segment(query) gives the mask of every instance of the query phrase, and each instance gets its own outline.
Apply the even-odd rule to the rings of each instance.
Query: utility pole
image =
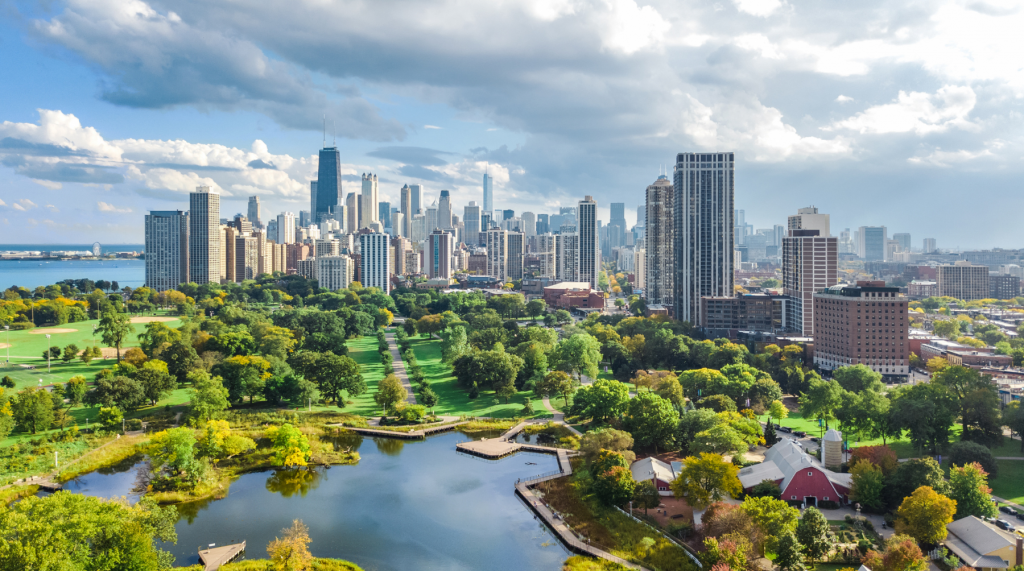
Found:
[[[51,336],[50,334],[46,334],[45,336],[47,340],[47,353],[48,369],[48,373],[50,373],[50,360],[51,352],[50,347],[49,345]]]

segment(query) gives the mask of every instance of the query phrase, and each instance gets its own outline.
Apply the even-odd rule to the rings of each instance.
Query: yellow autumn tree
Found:
[[[298,466],[306,466],[311,454],[308,438],[292,425],[287,423],[281,426],[270,427],[265,434],[267,438],[271,440],[275,454],[274,460],[276,465],[287,467]]]
[[[267,550],[275,571],[308,571],[313,569],[313,557],[309,550],[308,546],[311,541],[308,531],[308,527],[300,520],[296,519],[291,527],[282,530],[283,538],[276,538],[269,543]]]

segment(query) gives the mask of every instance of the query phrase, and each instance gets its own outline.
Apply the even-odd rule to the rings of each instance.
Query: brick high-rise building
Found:
[[[941,265],[936,268],[936,278],[939,296],[946,296],[967,301],[985,299],[990,295],[989,272],[989,266],[975,265],[968,261],[961,260],[952,265]]]
[[[817,229],[791,229],[788,236],[783,238],[782,268],[784,294],[790,298],[786,311],[786,328],[806,336],[814,336],[813,303],[813,295],[818,291],[838,283],[838,265],[837,261],[838,245],[837,238],[821,235]]]
[[[899,287],[886,287],[884,281],[858,281],[856,286],[834,286],[820,291],[813,296],[815,341],[813,362],[824,371],[831,371],[840,367],[862,364],[887,377],[904,377],[909,374],[909,331],[908,300],[899,291]]]

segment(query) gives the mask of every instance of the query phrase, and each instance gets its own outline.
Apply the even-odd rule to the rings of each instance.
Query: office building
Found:
[[[746,224],[745,219],[745,210],[741,209],[734,209],[734,242],[737,247],[742,246],[746,244],[746,238],[750,233],[751,225]]]
[[[422,198],[424,190],[423,186],[418,184],[409,185],[410,191],[410,202],[412,214],[420,213],[424,207],[423,200]]]
[[[189,282],[189,213],[179,211],[151,211],[145,218],[145,286],[159,292],[177,288],[179,284]]]
[[[483,188],[482,211],[489,213],[493,211],[493,179],[485,172],[483,179]]]
[[[393,228],[392,223],[392,211],[390,202],[380,201],[377,206],[378,214],[378,220],[382,228],[391,229]]]
[[[400,211],[403,215],[403,225],[400,232],[395,233],[407,238],[411,236],[411,230],[410,226],[412,217],[416,212],[412,207],[412,189],[407,183],[400,191]]]
[[[928,254],[937,252],[936,239],[932,238],[924,238],[923,241],[923,253]]]
[[[968,261],[958,261],[951,265],[941,265],[936,267],[936,281],[939,296],[946,296],[962,300],[969,301],[988,298],[990,293],[989,267],[982,265],[975,265]]]
[[[700,323],[701,297],[728,297],[733,295],[734,243],[735,237],[733,225],[734,205],[734,153],[679,153],[677,157],[674,186],[674,233],[675,247],[674,312],[677,319],[694,323]]]
[[[485,244],[487,252],[486,271],[486,275],[493,277],[498,280],[504,282],[506,278],[506,259],[508,252],[506,239],[508,234],[504,229],[496,228],[491,228],[486,231],[485,236]]]
[[[515,281],[522,280],[524,276],[525,233],[512,231],[506,234],[506,281]]]
[[[430,279],[439,279],[450,280],[453,272],[452,263],[453,245],[453,235],[441,229],[434,229],[428,236],[426,247],[425,261],[426,265],[425,272]]]
[[[256,228],[263,229],[261,214],[261,208],[260,201],[258,196],[250,196],[248,200],[247,218],[253,225]]]
[[[277,215],[277,231],[276,242],[279,244],[291,244],[295,242],[295,231],[296,227],[294,214],[290,212],[285,212]]]
[[[636,226],[642,227],[646,226],[646,205],[641,205],[637,207],[637,221]]]
[[[438,219],[438,207],[436,199],[425,210],[425,217],[426,231],[428,234],[435,229],[439,228]]]
[[[597,202],[588,194],[583,201],[578,202],[578,223],[577,227],[578,241],[578,254],[577,258],[578,270],[577,280],[591,283],[591,289],[598,289],[598,276],[601,260],[598,233]]]
[[[899,252],[910,252],[912,248],[911,245],[911,234],[907,233],[894,233],[892,239],[899,244]]]
[[[318,174],[316,188],[316,204],[312,215],[314,221],[319,222],[323,216],[330,217],[338,205],[342,204],[343,190],[340,168],[340,154],[337,147],[324,147],[319,153]]]
[[[867,227],[863,226],[858,229],[856,240],[857,255],[865,260],[872,261],[884,261],[886,258],[886,247],[888,240],[887,229],[885,226],[873,227]]]
[[[391,273],[390,238],[387,234],[379,233],[365,233],[359,235],[360,249],[360,279],[363,287],[378,287],[385,294],[389,294],[391,290]]]
[[[491,212],[481,211],[481,234],[487,230],[494,226]],[[483,244],[483,240],[481,235],[481,244]]]
[[[407,227],[406,218],[403,212],[392,210],[392,229],[391,236],[397,236],[408,237],[404,232]]]
[[[1005,274],[990,274],[989,278],[990,290],[988,298],[1003,300],[1009,300],[1021,296],[1021,281],[1018,276]]]
[[[411,233],[409,237],[412,242],[417,243],[424,241],[426,239],[427,233],[426,216],[423,214],[415,214],[410,226],[411,230]]]
[[[464,207],[464,234],[463,238],[464,243],[471,246],[479,244],[481,228],[481,209],[475,201],[470,201],[468,206]]]
[[[830,215],[826,214],[820,213],[816,207],[799,208],[797,214],[788,217],[788,230],[817,230],[819,237],[826,238],[830,236]]]
[[[344,255],[339,255],[335,256],[326,256],[316,258],[316,275],[319,287],[334,291],[341,289],[348,288],[354,278],[355,262],[350,256]]]
[[[523,226],[523,230],[526,236],[534,236],[537,234],[536,229],[536,215],[532,212],[523,212],[521,217]]]
[[[820,291],[813,296],[815,341],[813,362],[826,372],[842,367],[861,364],[886,377],[902,378],[909,374],[909,330],[908,301],[896,287],[886,287],[884,281],[858,281],[855,287],[836,285]]]
[[[317,181],[310,181],[310,189],[311,193],[310,198],[310,210],[306,213],[307,215],[302,226],[307,226],[316,223],[317,219],[315,218],[317,199]]]
[[[437,227],[443,230],[449,231],[453,228],[452,213],[450,194],[448,190],[441,190],[437,210]]]
[[[791,229],[788,236],[783,239],[782,257],[783,293],[791,299],[786,308],[786,328],[807,337],[814,336],[814,293],[838,283],[838,239],[820,235],[819,229]]]
[[[647,223],[645,229],[645,259],[644,293],[648,304],[672,306],[674,291],[674,257],[673,253],[674,243],[674,188],[667,176],[661,175],[655,182],[647,187],[646,196],[645,219]]]
[[[378,183],[377,175],[371,174],[363,173],[361,181],[362,185],[360,201],[360,216],[359,229],[368,228],[375,222],[380,222],[379,208]]]
[[[311,216],[309,211],[301,210],[299,213],[299,220],[298,225],[301,227],[308,227],[312,221]]]
[[[220,194],[208,186],[198,186],[196,192],[190,193],[189,232],[189,252],[188,256],[189,270],[189,281],[199,284],[220,282],[222,274],[222,262],[220,216]]]
[[[536,221],[535,233],[538,235],[549,233],[552,231],[549,224],[549,214],[537,214]]]

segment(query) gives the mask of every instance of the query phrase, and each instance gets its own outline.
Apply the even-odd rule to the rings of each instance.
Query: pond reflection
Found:
[[[280,469],[276,471],[267,479],[265,484],[267,491],[279,494],[287,498],[297,494],[302,497],[306,496],[308,492],[317,488],[327,469],[323,467],[301,467],[303,468]]]

